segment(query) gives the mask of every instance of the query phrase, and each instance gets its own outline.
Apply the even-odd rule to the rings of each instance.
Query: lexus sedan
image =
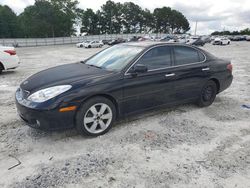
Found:
[[[51,130],[69,128],[75,127],[80,133],[92,136],[97,136],[105,133],[109,131],[115,121],[119,118],[123,118],[129,115],[138,113],[155,108],[164,107],[186,103],[196,103],[201,107],[205,107],[212,104],[217,94],[229,87],[233,79],[232,72],[232,66],[230,61],[220,59],[203,50],[196,47],[187,45],[174,43],[150,42],[143,42],[139,43],[129,43],[116,45],[105,49],[84,61],[72,64],[62,65],[42,71],[30,77],[22,83],[16,93],[16,103],[18,112],[21,118],[31,127],[46,130]]]

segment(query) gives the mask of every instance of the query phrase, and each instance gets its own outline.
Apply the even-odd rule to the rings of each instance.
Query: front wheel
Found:
[[[214,101],[216,97],[217,91],[217,86],[215,82],[211,80],[207,82],[203,87],[201,91],[200,96],[198,102],[198,106],[203,107],[205,107],[211,105]]]
[[[79,111],[76,118],[76,127],[78,131],[82,134],[90,136],[98,136],[104,134],[110,130],[114,121],[115,121],[116,117],[116,110],[114,104],[108,99],[104,97],[94,97],[85,102],[82,107]]]
[[[0,74],[1,74],[4,68],[2,66],[0,62]]]

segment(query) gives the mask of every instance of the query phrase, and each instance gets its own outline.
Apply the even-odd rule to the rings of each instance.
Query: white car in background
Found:
[[[75,45],[79,48],[85,47],[85,44],[91,42],[89,41],[84,41],[80,43],[78,43]]]
[[[228,45],[232,42],[227,38],[226,37],[220,38],[218,37],[217,39],[216,37],[212,43],[214,45]]]
[[[89,41],[85,43],[85,48],[95,48],[100,47],[101,48],[104,44],[102,42],[98,41],[93,40],[95,41]]]
[[[0,72],[1,74],[3,70],[15,69],[20,64],[18,56],[17,57],[15,49],[14,47],[10,47],[0,46]]]

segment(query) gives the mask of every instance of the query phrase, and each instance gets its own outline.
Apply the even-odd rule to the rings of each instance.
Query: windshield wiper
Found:
[[[87,64],[87,65],[101,69],[103,68],[92,64]]]

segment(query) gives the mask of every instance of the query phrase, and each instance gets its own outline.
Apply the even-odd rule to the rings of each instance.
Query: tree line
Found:
[[[140,6],[132,2],[116,3],[110,0],[103,4],[99,10],[95,11],[89,8],[85,10],[78,8],[79,1],[75,0],[36,0],[34,4],[25,8],[21,14],[17,15],[14,12],[11,8],[5,5],[0,5],[0,38],[33,37],[55,37],[70,36],[75,34],[75,25],[81,25],[81,32],[86,33],[91,35],[104,34],[129,33],[147,33],[152,32],[175,33],[185,33],[190,29],[188,20],[186,18],[182,13],[169,7],[156,8],[151,12],[150,10],[141,8]]]
[[[227,31],[216,31],[210,34],[213,35],[250,35],[250,28],[246,28],[246,29],[238,31],[231,31],[233,32]]]

